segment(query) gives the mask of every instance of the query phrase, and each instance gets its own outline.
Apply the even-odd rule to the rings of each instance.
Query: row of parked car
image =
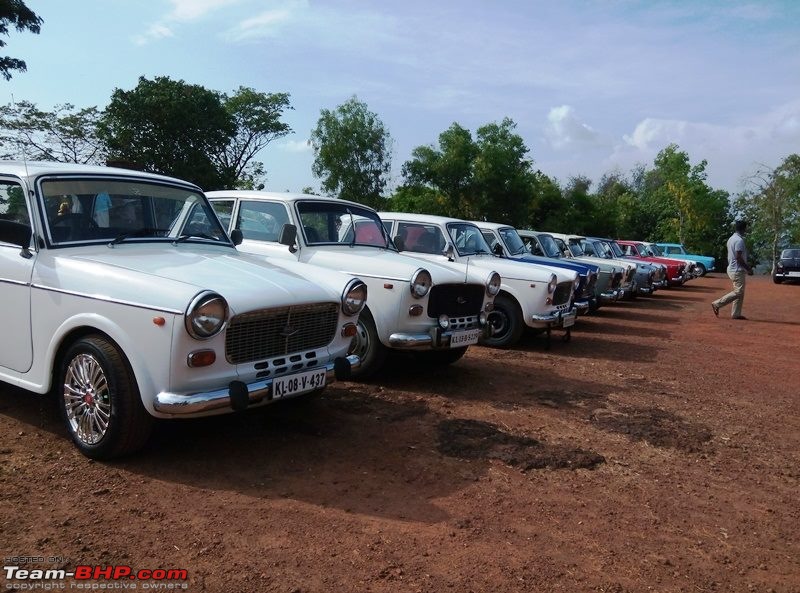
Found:
[[[681,254],[659,257],[659,245],[515,229],[510,226],[425,215],[375,211],[357,203],[317,196],[243,191],[202,192],[198,187],[176,179],[121,169],[47,163],[0,163],[0,292],[7,311],[6,339],[0,345],[0,380],[42,394],[53,392],[74,443],[87,457],[108,458],[138,450],[147,440],[155,419],[212,415],[318,393],[333,380],[376,375],[390,352],[399,350],[431,365],[455,363],[474,344],[510,347],[527,331],[549,333],[558,329],[567,340],[578,317],[622,298],[632,298],[713,270],[715,262]]]

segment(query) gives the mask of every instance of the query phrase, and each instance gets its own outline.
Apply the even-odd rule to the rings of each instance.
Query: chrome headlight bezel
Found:
[[[551,274],[551,277],[549,282],[548,283],[548,293],[551,294],[555,292],[557,285],[557,278],[555,274]]]
[[[500,274],[496,272],[492,272],[487,279],[486,284],[486,292],[487,296],[496,297],[499,293],[501,288],[502,280]]]
[[[228,319],[229,309],[227,302],[221,295],[212,291],[204,291],[194,297],[187,308],[184,318],[185,322],[185,327],[190,336],[198,340],[207,340],[219,334],[224,328]]]
[[[363,281],[356,279],[351,279],[346,286],[341,297],[341,308],[343,313],[347,316],[357,316],[363,309],[367,300],[367,286]]]
[[[410,283],[410,291],[412,296],[417,299],[424,298],[429,292],[433,284],[431,275],[425,268],[419,268],[413,273]]]

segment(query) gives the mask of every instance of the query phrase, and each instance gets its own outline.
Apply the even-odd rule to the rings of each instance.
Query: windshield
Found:
[[[580,239],[580,246],[583,250],[583,254],[594,257],[607,257],[604,253],[600,244],[595,244],[595,242],[585,239]]]
[[[54,245],[94,242],[149,241],[179,241],[223,242],[230,244],[228,237],[203,194],[190,188],[137,180],[123,180],[100,177],[42,180],[40,194],[49,240]]]
[[[782,251],[781,258],[784,259],[789,259],[800,258],[800,249],[787,249]]]
[[[382,223],[376,212],[369,209],[348,203],[329,200],[323,201],[301,201],[296,204],[305,240],[307,245],[324,244],[342,244],[388,248],[390,244]]]
[[[473,224],[459,222],[457,223],[447,223],[447,229],[459,255],[464,256],[473,255],[483,253],[490,253],[490,249],[477,226]]]
[[[561,258],[561,253],[557,244],[554,238],[550,235],[543,234],[537,236],[539,242],[544,253],[547,257],[554,258]]]
[[[528,252],[522,239],[514,227],[504,227],[499,229],[499,234],[506,247],[511,255],[522,255]]]
[[[589,255],[594,256],[594,252],[590,245],[588,248],[588,252],[584,250],[584,248],[580,241],[576,240],[570,240],[568,244],[569,251],[573,256],[577,257],[581,257],[585,255]]]
[[[655,256],[662,256],[663,252],[661,248],[657,245],[653,243],[654,244],[648,244],[647,246],[650,252]]]
[[[615,257],[621,257],[624,255],[622,250],[618,244],[614,241],[607,241],[609,242],[605,242],[605,244],[609,245]]]

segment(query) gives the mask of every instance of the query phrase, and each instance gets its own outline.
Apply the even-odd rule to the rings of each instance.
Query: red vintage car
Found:
[[[637,241],[621,240],[617,240],[616,242],[627,256],[650,262],[663,264],[667,269],[667,280],[669,286],[678,286],[683,284],[689,277],[686,261],[669,258],[654,256],[643,243]]]

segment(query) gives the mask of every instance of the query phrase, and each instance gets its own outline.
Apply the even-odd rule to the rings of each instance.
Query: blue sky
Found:
[[[562,181],[578,173],[597,181],[603,173],[616,169],[627,172],[637,163],[651,164],[657,152],[674,141],[696,162],[707,159],[709,182],[715,187],[737,192],[742,178],[762,164],[775,167],[783,157],[800,150],[800,1],[536,0],[407,0],[390,2],[345,0],[25,0],[45,20],[40,35],[11,32],[5,54],[25,59],[29,69],[0,84],[0,102],[28,99],[47,109],[59,103],[105,107],[114,88],[133,89],[139,77],[167,76],[228,93],[243,85],[265,92],[289,92],[294,109],[284,117],[295,133],[272,144],[260,154],[268,172],[267,189],[280,191],[320,185],[310,172],[313,155],[306,143],[322,109],[332,109],[355,95],[382,119],[393,139],[393,186],[401,182],[400,169],[415,146],[436,144],[438,135],[455,121],[473,131],[484,124],[510,117],[529,148],[536,167]]]

